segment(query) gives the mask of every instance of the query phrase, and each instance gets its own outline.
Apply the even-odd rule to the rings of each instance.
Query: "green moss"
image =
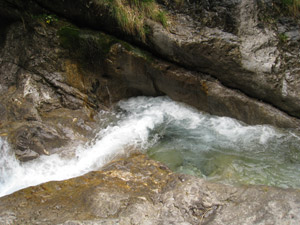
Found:
[[[284,33],[280,33],[278,36],[281,43],[286,43],[288,40],[288,38],[286,34]]]
[[[126,42],[119,40],[116,41],[121,44],[127,51],[131,52],[136,55],[143,58],[149,62],[153,62],[153,58],[151,54],[148,52],[142,50],[131,45]]]
[[[93,32],[86,30],[81,30],[75,27],[67,26],[63,26],[57,33],[59,37],[61,45],[65,48],[71,50],[73,55],[77,58],[87,58],[91,60],[95,60],[100,58],[104,58],[109,51],[112,45],[117,42],[117,39],[111,36],[101,33]]]
[[[143,58],[149,62],[153,62],[153,58],[151,54],[140,49],[136,48],[135,48],[131,51],[133,52],[139,56]]]
[[[68,26],[62,26],[57,33],[58,34],[61,46],[65,48],[70,50],[70,54],[84,64],[90,65],[104,60],[109,52],[111,48],[114,44],[119,43],[128,51],[133,53],[133,54],[143,58],[151,63],[153,60],[152,56],[147,52],[145,52],[131,45],[112,36],[99,32],[95,32],[87,30],[82,30],[76,27]]]
[[[101,52],[103,56],[106,56],[109,52],[112,45],[118,42],[119,41],[115,38],[111,36],[103,34],[104,33],[99,33],[98,38],[96,40],[97,45],[97,49]]]
[[[62,27],[57,33],[59,36],[61,45],[65,48],[72,49],[79,45],[79,36],[80,32],[78,28],[77,28],[66,26],[67,27]]]

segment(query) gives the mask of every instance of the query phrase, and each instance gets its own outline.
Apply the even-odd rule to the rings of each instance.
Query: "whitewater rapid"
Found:
[[[231,156],[229,164],[224,167],[236,166],[240,177],[247,176],[251,181],[251,171],[258,167],[258,173],[267,173],[266,177],[273,174],[267,170],[277,163],[282,170],[275,172],[275,177],[280,173],[293,171],[292,175],[288,175],[288,179],[292,180],[299,175],[300,171],[298,156],[300,141],[299,135],[296,131],[282,130],[269,126],[249,126],[230,118],[212,116],[180,103],[173,101],[166,97],[151,98],[147,97],[138,97],[119,102],[114,109],[108,112],[100,112],[99,116],[105,125],[98,133],[95,138],[88,143],[77,146],[73,157],[64,157],[58,154],[47,156],[42,156],[38,159],[21,164],[15,157],[5,139],[0,139],[0,196],[6,195],[23,188],[54,180],[63,180],[82,175],[90,171],[97,170],[118,156],[127,155],[132,151],[140,151],[144,153],[148,151],[150,156],[159,160],[159,155],[175,156],[175,164],[170,160],[164,161],[176,171],[188,173],[205,177],[221,177],[220,173],[216,173],[218,166],[211,166],[211,161],[221,152],[221,157],[215,159],[223,163],[224,155]],[[296,154],[290,160],[294,163],[286,167],[281,165],[286,164],[285,155],[291,151]],[[238,164],[242,157],[250,159],[250,163],[242,163]],[[285,179],[282,186],[298,186],[298,183],[289,185]],[[246,166],[250,173],[245,173],[243,166]],[[251,161],[255,157],[261,158],[256,163],[256,158]],[[272,165],[268,164],[269,157]],[[221,167],[221,171],[227,169]],[[205,157],[209,161],[204,161]]]

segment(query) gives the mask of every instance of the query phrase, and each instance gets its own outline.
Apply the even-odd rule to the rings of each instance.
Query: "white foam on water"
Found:
[[[166,97],[148,98],[150,97],[138,97],[122,101],[117,105],[117,109],[113,112],[114,118],[107,126],[100,130],[95,139],[84,145],[77,146],[74,158],[66,158],[56,154],[49,156],[42,156],[38,159],[25,163],[21,163],[17,160],[4,139],[0,139],[0,196],[4,196],[20,189],[53,180],[62,180],[81,175],[93,170],[97,170],[110,161],[119,155],[126,154],[132,149],[144,152],[152,146],[160,141],[160,136],[155,133],[160,132],[164,135],[170,127],[179,133],[176,144],[180,143],[184,143],[180,137],[191,138],[198,141],[193,147],[200,151],[209,151],[211,147],[200,143],[205,143],[216,144],[220,146],[226,145],[231,146],[240,146],[245,149],[251,149],[253,145],[267,145],[276,139],[284,137],[283,133],[269,126],[247,126],[233,119],[213,116],[200,112],[183,104],[175,102]],[[186,146],[192,145],[193,141],[187,141]],[[292,132],[289,136],[293,135],[299,139],[298,135]],[[157,128],[162,127],[163,132]],[[201,150],[199,146],[203,146]]]
[[[63,158],[56,154],[49,156],[42,156],[38,159],[24,163],[20,163],[11,152],[9,147],[5,140],[0,139],[1,152],[0,165],[0,196],[9,194],[19,189],[53,180],[62,180],[81,175],[93,170],[97,170],[110,161],[118,155],[123,154],[130,149],[138,149],[142,151],[146,149],[151,142],[148,141],[149,131],[154,128],[155,124],[162,122],[162,113],[158,112],[151,114],[131,114],[123,118],[114,125],[107,127],[99,132],[96,139],[89,144],[77,147],[76,153],[76,157],[72,158]]]

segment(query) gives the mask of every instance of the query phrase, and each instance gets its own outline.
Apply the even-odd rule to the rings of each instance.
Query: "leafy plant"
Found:
[[[36,19],[43,23],[50,24],[48,25],[55,23],[53,22],[57,22],[58,20],[57,16],[53,14],[41,14],[37,15],[32,15],[30,16],[34,19]]]
[[[44,19],[47,24],[52,24],[50,23],[57,22],[58,21],[57,17],[54,15],[45,15]]]

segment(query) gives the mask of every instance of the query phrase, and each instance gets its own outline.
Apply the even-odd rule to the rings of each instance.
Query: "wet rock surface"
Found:
[[[50,154],[61,146],[71,144],[78,141],[84,141],[93,136],[97,127],[97,114],[100,109],[105,109],[120,100],[128,97],[142,95],[150,96],[167,95],[176,100],[187,103],[199,109],[216,115],[233,117],[250,124],[259,124],[266,123],[281,127],[299,127],[299,121],[273,106],[252,98],[237,90],[226,87],[222,83],[206,73],[194,72],[158,58],[149,53],[116,38],[97,31],[79,28],[61,18],[48,24],[43,17],[28,19],[25,23],[15,22],[6,23],[2,45],[0,61],[0,114],[1,136],[7,136],[20,160],[25,161],[35,158],[42,154]]]
[[[295,117],[299,117],[299,102],[296,96],[299,74],[299,63],[298,59],[299,45],[299,37],[296,31],[299,27],[299,20],[289,17],[282,16],[277,7],[278,1],[211,1],[192,1],[188,3],[182,2],[180,6],[176,7],[174,2],[164,2],[171,11],[174,19],[172,25],[168,31],[158,24],[150,23],[153,29],[149,44],[168,59],[190,68],[210,75],[219,80],[225,86],[239,90],[248,96],[264,101]],[[293,81],[287,83],[286,78],[287,74]],[[287,67],[293,63],[293,68]]]
[[[163,165],[147,158],[143,155],[134,155],[129,158],[110,163],[102,171],[92,172],[80,177],[58,182],[50,182],[37,186],[24,189],[0,199],[0,221],[4,224],[119,224],[240,224],[298,224],[300,220],[300,194],[299,190],[286,190],[262,186],[258,187],[251,186],[235,187],[212,183],[186,175],[175,174]]]
[[[110,77],[123,80],[126,86],[139,90],[144,95],[167,95],[173,99],[179,101],[184,102],[197,108],[215,115],[233,117],[250,124],[261,124],[266,123],[281,127],[299,127],[299,121],[274,107],[270,105],[249,97],[237,90],[228,88],[223,85],[217,80],[205,74],[193,72],[182,68],[170,63],[157,59],[152,56],[142,52],[138,52],[133,49],[128,50],[121,42],[112,46],[106,60],[106,74]]]
[[[266,123],[282,127],[299,127],[299,40],[298,23],[282,18],[274,25],[261,20],[261,3],[269,1],[208,1],[192,2],[176,9],[168,6],[172,17],[171,26],[167,29],[152,21],[148,21],[151,32],[145,43],[125,33],[126,38],[153,52],[155,56],[106,34],[88,29],[79,28],[63,19],[68,18],[78,24],[107,31],[120,37],[124,34],[107,11],[94,7],[92,1],[55,1],[36,1],[2,0],[0,4],[0,20],[0,135],[7,138],[19,160],[26,161],[57,152],[61,147],[88,140],[93,137],[98,128],[97,114],[100,109],[106,109],[121,99],[139,95],[156,96],[165,94],[176,100],[187,103],[212,114],[234,117],[250,124]],[[266,187],[234,187],[210,183],[190,176],[174,174],[163,165],[139,155],[112,163],[101,171],[93,172],[81,177],[59,182],[51,182],[22,190],[0,199],[0,224],[222,224],[300,224],[300,203],[299,190],[288,190]],[[42,14],[58,13],[61,17],[47,23]]]
[[[1,49],[0,62],[0,89],[1,115],[0,122],[1,127],[0,136],[6,136],[16,151],[16,154],[21,161],[26,161],[37,157],[42,154],[51,154],[51,151],[64,145],[71,144],[78,141],[86,141],[88,137],[92,136],[94,131],[97,112],[103,106],[94,98],[95,94],[91,92],[91,83],[95,83],[99,82],[96,78],[92,78],[87,72],[84,78],[76,63],[71,61],[68,51],[60,47],[56,28],[50,26],[46,27],[41,21],[37,20],[28,24],[14,23],[9,26],[5,35],[5,41]]]
[[[300,107],[299,96],[299,39],[299,21],[281,14],[276,6],[280,2],[266,0],[254,1],[250,0],[244,1],[234,1],[230,0],[220,1],[211,0],[207,1],[162,1],[170,15],[168,29],[152,21],[147,23],[151,31],[145,43],[142,43],[139,37],[130,35],[117,26],[117,21],[109,12],[107,7],[98,5],[93,1],[79,1],[75,5],[72,0],[60,1],[37,1],[32,1],[33,7],[25,7],[29,11],[36,12],[36,6],[40,6],[40,10],[47,10],[59,14],[80,24],[105,31],[138,43],[161,57],[195,71],[207,74],[217,79],[227,87],[237,89],[248,96],[258,99],[270,104],[292,116],[299,118]],[[13,10],[6,5],[12,0],[8,0],[3,3],[3,8],[7,9],[4,15],[9,11],[16,17]],[[16,8],[23,6],[20,1],[12,1]]]
[[[299,94],[299,39],[299,20],[284,16],[278,13],[277,1],[273,2],[265,0],[261,1],[233,1],[229,0],[223,1],[192,1],[186,2],[160,1],[169,12],[169,25],[166,29],[161,25],[149,20],[147,24],[151,31],[143,44],[138,37],[131,36],[116,25],[117,21],[109,12],[108,8],[93,1],[79,1],[75,4],[71,1],[32,1],[32,7],[26,6],[20,1],[7,0],[1,3],[6,11],[2,13],[11,19],[17,17],[15,12],[21,7],[34,14],[38,12],[54,12],[79,24],[102,30],[137,43],[142,46],[167,60],[193,71],[197,71],[196,76],[202,77],[197,74],[204,74],[218,80],[224,87],[238,90],[246,96],[263,102],[291,116],[299,118],[300,107]],[[257,119],[249,118],[243,121],[250,123],[260,123]],[[153,95],[153,90],[144,90],[146,94]],[[239,119],[244,116],[234,114],[232,116]],[[262,123],[270,123],[270,120],[261,119]],[[122,93],[127,92],[121,87]],[[243,102],[243,108],[247,107]],[[271,124],[280,125],[276,122]]]

